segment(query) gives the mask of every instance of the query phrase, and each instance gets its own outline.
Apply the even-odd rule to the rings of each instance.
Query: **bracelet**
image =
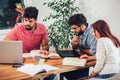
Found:
[[[78,53],[81,53],[80,49],[76,49],[74,50]]]

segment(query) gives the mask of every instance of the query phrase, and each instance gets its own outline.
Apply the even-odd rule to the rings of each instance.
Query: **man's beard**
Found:
[[[81,31],[77,34],[81,35],[85,32]]]
[[[80,32],[76,33],[78,36],[83,34],[85,32],[82,31],[78,31]]]
[[[32,27],[28,25],[26,25],[25,28],[27,30],[32,30],[33,27]]]

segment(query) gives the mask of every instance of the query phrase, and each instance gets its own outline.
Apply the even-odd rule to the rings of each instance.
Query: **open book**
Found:
[[[30,75],[33,76],[40,73],[52,71],[59,69],[59,68],[45,64],[41,65],[27,64],[26,64],[22,66],[17,69],[19,71]]]
[[[50,51],[49,54],[50,55],[45,56],[45,55],[38,53],[41,51],[39,50],[33,50],[29,53],[24,53],[23,56],[25,58],[33,57],[38,56],[40,56],[44,58],[60,58],[60,56],[54,52]]]
[[[86,59],[80,59],[76,57],[65,57],[63,60],[62,64],[65,65],[80,66],[85,66],[85,65],[87,61]]]

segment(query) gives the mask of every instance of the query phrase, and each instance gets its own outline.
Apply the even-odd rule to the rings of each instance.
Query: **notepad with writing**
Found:
[[[78,66],[85,66],[85,65],[87,61],[86,59],[81,59],[74,57],[65,57],[62,62],[63,65],[67,65]]]
[[[33,76],[39,73],[47,72],[52,71],[59,69],[59,68],[45,64],[43,65],[38,65],[30,64],[26,64],[17,69],[19,71],[30,75]]]

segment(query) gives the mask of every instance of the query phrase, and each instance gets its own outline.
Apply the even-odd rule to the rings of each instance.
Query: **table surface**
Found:
[[[28,80],[31,79],[29,80],[34,79],[47,77],[53,74],[57,74],[65,72],[67,72],[75,70],[81,69],[92,66],[93,65],[95,65],[95,61],[91,61],[87,62],[87,63],[84,67],[76,66],[66,66],[64,65],[63,67],[62,62],[63,59],[61,58],[57,58],[55,59],[47,59],[45,63],[49,65],[54,66],[59,68],[61,69],[57,70],[45,73],[41,73],[34,76],[31,76],[27,74],[17,71],[17,68],[13,68],[11,64],[0,64],[0,80],[4,80],[2,79],[6,80],[10,79],[8,80],[16,80],[21,79]],[[25,59],[24,63],[31,63],[36,64],[38,63],[31,58],[27,58],[29,59]]]

